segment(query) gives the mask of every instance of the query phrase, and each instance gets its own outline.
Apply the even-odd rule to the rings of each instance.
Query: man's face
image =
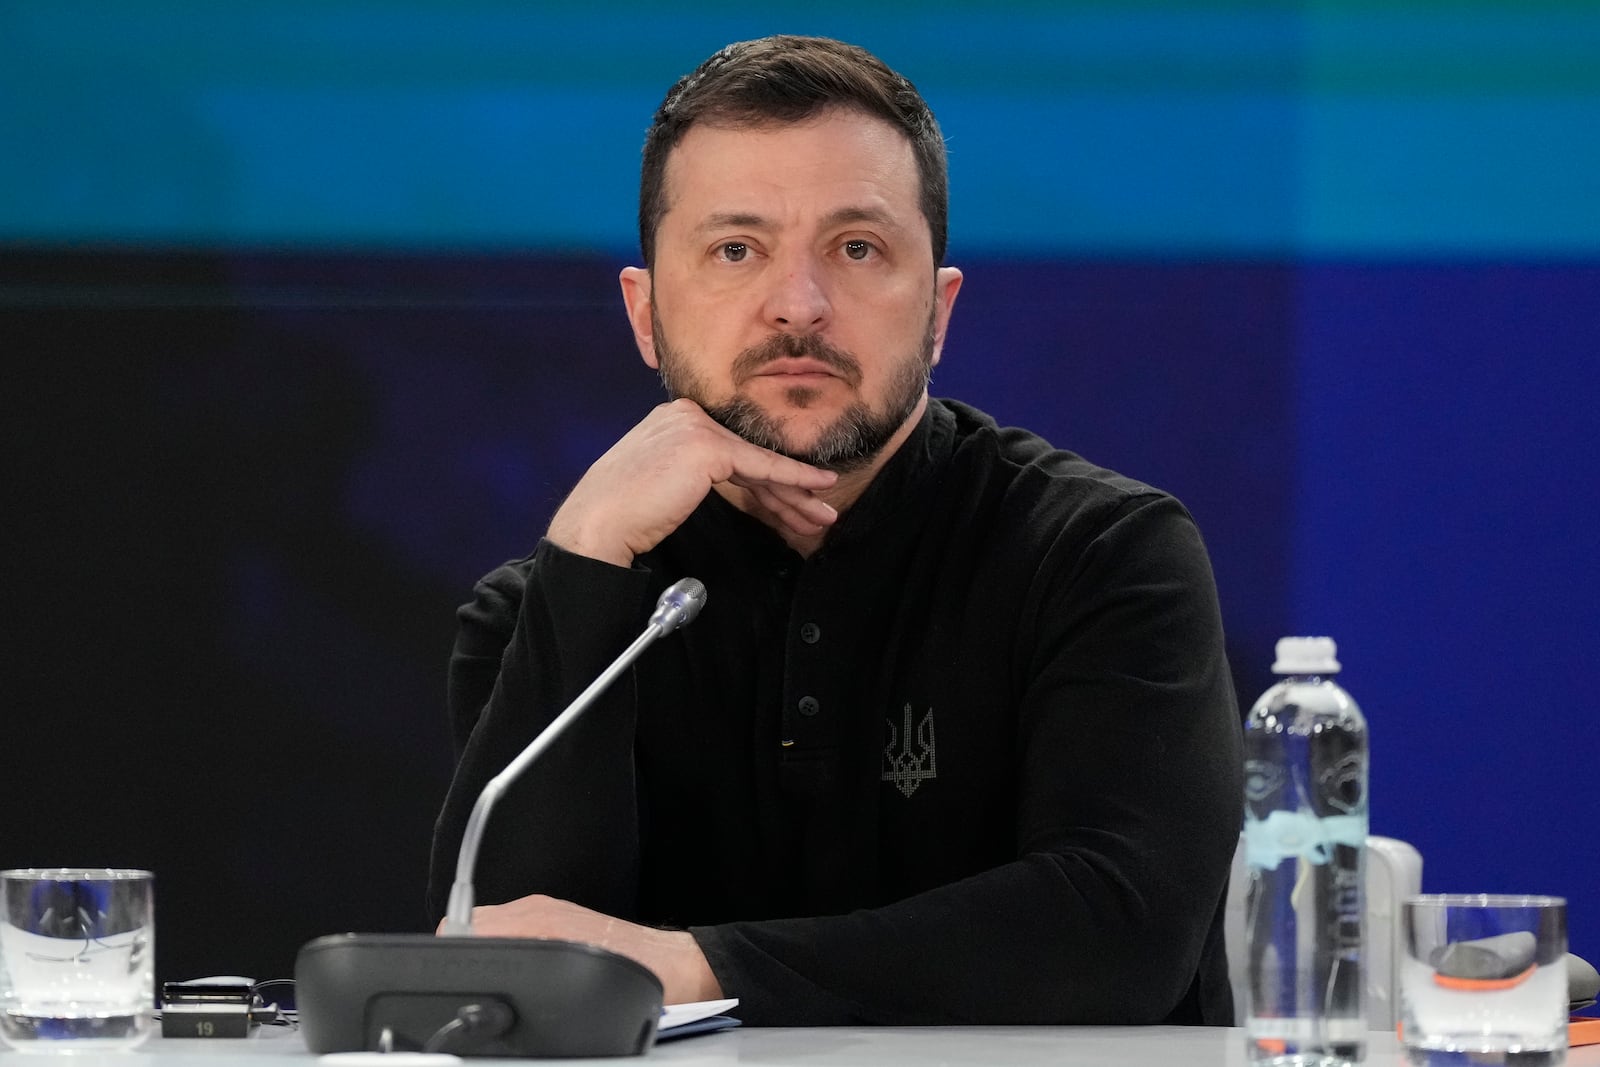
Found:
[[[692,398],[726,426],[757,444],[833,469],[849,470],[868,462],[924,403],[928,370],[937,362],[961,274],[951,268],[935,271],[928,226],[920,211],[918,174],[909,141],[888,123],[853,111],[834,110],[802,123],[751,128],[692,127],[667,160],[665,213],[658,228],[653,272],[624,271],[624,294],[643,358],[660,372],[670,394]]]

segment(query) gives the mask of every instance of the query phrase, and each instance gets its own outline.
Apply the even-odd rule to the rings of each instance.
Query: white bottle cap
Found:
[[[1320,675],[1337,673],[1341,668],[1336,658],[1336,642],[1330,637],[1283,637],[1276,644],[1276,661],[1272,667],[1273,673],[1283,675]]]

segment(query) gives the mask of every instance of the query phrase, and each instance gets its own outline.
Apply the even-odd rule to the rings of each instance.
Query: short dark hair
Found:
[[[641,249],[647,268],[653,265],[657,227],[666,210],[664,183],[667,157],[697,121],[735,127],[800,122],[834,106],[852,109],[884,120],[904,133],[912,145],[919,174],[921,209],[930,227],[935,267],[944,262],[948,224],[948,182],[945,144],[933,114],[913,84],[863,48],[826,38],[780,35],[727,45],[681,79],[669,91],[657,111],[645,141],[640,185],[639,224]]]

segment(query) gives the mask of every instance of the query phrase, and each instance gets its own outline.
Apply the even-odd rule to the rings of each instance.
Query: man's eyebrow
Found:
[[[870,223],[897,229],[900,225],[891,213],[879,207],[852,206],[839,209],[829,214],[823,221],[824,228],[851,223]]]
[[[822,219],[822,229],[853,223],[868,223],[898,229],[900,225],[891,213],[879,207],[865,206],[848,206],[837,209]],[[771,228],[774,224],[767,217],[749,212],[719,212],[705,217],[695,229],[700,232],[727,229],[740,229],[759,230]]]
[[[732,213],[718,213],[708,216],[696,227],[696,231],[705,231],[727,229],[762,229],[771,226],[765,217],[752,213],[734,212]]]

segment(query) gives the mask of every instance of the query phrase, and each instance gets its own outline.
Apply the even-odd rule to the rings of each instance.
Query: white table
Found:
[[[663,1043],[645,1057],[614,1060],[469,1060],[484,1065],[540,1064],[549,1067],[605,1062],[613,1065],[662,1063],[695,1067],[932,1067],[1174,1067],[1245,1067],[1243,1036],[1240,1029],[1191,1027],[931,1027],[917,1028],[741,1028]],[[94,1058],[96,1065],[136,1067],[262,1067],[261,1057],[281,1057],[312,1063],[297,1032],[269,1029],[247,1040],[154,1039],[132,1054]],[[1405,1063],[1392,1033],[1373,1033],[1366,1061],[1367,1067],[1396,1067]],[[9,1052],[0,1056],[5,1067],[36,1067],[53,1062],[77,1064],[83,1059],[55,1060]],[[1600,1067],[1600,1044],[1571,1050],[1567,1067]]]

